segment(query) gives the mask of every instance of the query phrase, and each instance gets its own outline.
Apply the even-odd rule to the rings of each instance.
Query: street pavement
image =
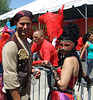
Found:
[[[47,83],[47,78],[45,76],[45,71],[42,71],[41,69],[41,76],[40,81],[38,79],[35,85],[34,84],[34,88],[33,86],[31,83],[31,100],[47,100],[47,97],[49,90]],[[89,100],[88,96],[89,96],[88,93],[87,88],[85,85],[82,97],[83,99],[81,100]],[[81,86],[78,92],[78,87],[80,86],[76,85],[75,86],[75,95],[76,93],[79,97],[81,94]],[[84,62],[82,62],[83,68],[85,71],[85,73],[87,69],[86,68],[86,63]],[[93,86],[91,86],[91,99],[90,100],[93,100],[93,96],[92,98],[93,94]],[[90,76],[91,77],[93,77],[93,69],[92,72]],[[34,94],[34,99],[33,96],[33,92]],[[45,80],[46,78],[46,82]],[[40,86],[39,84],[40,83]],[[46,84],[45,85],[45,83],[46,83]],[[46,86],[46,87],[45,88],[45,86]],[[34,89],[34,92],[33,90]],[[46,91],[45,92],[45,90],[46,90]]]

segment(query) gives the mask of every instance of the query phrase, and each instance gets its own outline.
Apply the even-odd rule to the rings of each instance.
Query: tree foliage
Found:
[[[9,8],[11,3],[11,0],[0,0],[0,15],[10,11],[13,9],[11,8]]]

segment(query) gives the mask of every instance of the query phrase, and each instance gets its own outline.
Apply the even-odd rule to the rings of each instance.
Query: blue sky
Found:
[[[11,3],[10,8],[15,9],[13,8],[18,8],[32,2],[36,0],[11,0]]]

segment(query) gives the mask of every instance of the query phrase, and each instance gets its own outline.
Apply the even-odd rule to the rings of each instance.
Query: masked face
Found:
[[[72,49],[75,45],[71,40],[61,40],[59,43],[59,50],[62,51],[71,51]]]

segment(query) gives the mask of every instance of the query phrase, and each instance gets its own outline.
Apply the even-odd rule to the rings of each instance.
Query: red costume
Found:
[[[2,63],[2,49],[6,41],[9,39],[10,35],[8,33],[4,32],[1,36],[0,43],[0,63]]]
[[[78,45],[76,46],[76,50],[80,50],[82,47],[83,46],[84,46],[82,39],[82,37],[81,37],[76,41],[78,41]]]
[[[58,62],[59,58],[58,60],[58,55],[57,51],[53,45],[45,39],[44,39],[43,43],[40,45],[38,45],[34,42],[31,48],[32,53],[33,53],[37,52],[38,56],[39,56],[40,60],[49,60],[51,64],[55,67],[58,66]],[[33,65],[41,63],[41,61],[35,61],[34,60]]]
[[[63,93],[59,91],[53,91],[52,89],[51,94],[51,100],[76,100],[73,94],[65,93],[63,91]],[[72,76],[68,85],[68,88],[73,88],[78,78],[79,77],[76,77]],[[58,74],[60,75],[61,74],[61,70],[60,68]]]
[[[59,9],[58,13],[56,13],[48,12],[43,15],[42,14],[39,18],[39,22],[42,22],[40,23],[44,22],[46,24],[48,37],[50,38],[50,42],[52,42],[53,38],[56,37],[58,38],[63,32],[62,26],[63,20],[63,10],[64,6],[63,4],[62,9]]]
[[[5,43],[9,38],[10,37],[9,34],[4,32],[1,36],[0,43],[0,100],[4,100],[3,95],[2,89],[3,85],[2,76],[2,50]]]

